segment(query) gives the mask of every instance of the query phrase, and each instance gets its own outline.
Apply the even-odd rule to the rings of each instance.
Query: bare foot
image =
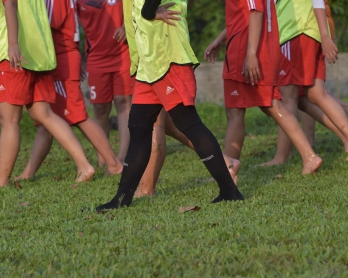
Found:
[[[21,175],[14,178],[14,181],[24,180],[32,178],[34,178],[29,175],[30,174],[25,174],[24,171]]]
[[[225,154],[223,154],[225,162],[232,178],[235,184],[237,185],[238,179],[238,173],[240,169],[241,165],[239,160],[235,159],[234,159],[230,157]]]
[[[141,187],[141,184],[137,189],[134,195],[134,198],[139,198],[147,196],[151,196],[155,195],[155,190],[154,188],[146,189]]]
[[[311,157],[305,160],[304,161],[304,165],[302,170],[302,174],[312,174],[316,172],[319,167],[320,167],[322,163],[322,159],[318,156],[316,155],[312,155]]]
[[[123,169],[123,165],[119,159],[117,158],[115,158],[115,163],[112,165],[108,165],[106,171],[104,172],[104,176],[113,175],[118,175],[122,173]]]
[[[105,168],[106,164],[104,161],[98,161],[98,168]]]
[[[83,171],[79,172],[77,177],[76,180],[77,183],[89,181],[92,179],[95,173],[95,169],[91,166],[89,168]]]
[[[278,165],[285,164],[288,162],[281,159],[273,158],[272,160],[261,164],[255,165],[258,166],[269,166]]]

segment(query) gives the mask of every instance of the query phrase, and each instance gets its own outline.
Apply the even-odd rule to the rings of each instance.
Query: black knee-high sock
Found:
[[[150,158],[151,153],[152,137],[153,125],[162,107],[161,105],[151,105],[133,104],[131,108],[129,119],[130,141],[128,151],[125,159],[124,166],[118,190],[114,198],[110,202],[96,208],[97,212],[99,212],[105,209],[114,209],[119,207],[128,206],[131,204],[135,191],[146,168]]]
[[[210,173],[217,182],[220,189],[220,195],[212,202],[217,202],[225,200],[243,200],[243,197],[234,183],[232,179],[225,163],[221,149],[215,137],[207,127],[203,124],[198,115],[194,106],[184,106],[183,104],[179,104],[169,112],[175,125],[181,132],[185,134],[192,143],[196,152]]]

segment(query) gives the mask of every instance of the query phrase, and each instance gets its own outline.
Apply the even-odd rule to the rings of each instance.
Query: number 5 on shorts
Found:
[[[90,98],[91,100],[95,100],[96,99],[96,95],[95,86],[91,86],[90,89]]]

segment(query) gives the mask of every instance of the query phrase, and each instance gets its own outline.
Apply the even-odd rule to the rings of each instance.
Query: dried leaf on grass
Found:
[[[89,220],[93,218],[93,217],[94,216],[90,215],[86,218],[85,219],[85,220]]]
[[[83,232],[79,232],[79,236],[82,237],[84,236],[84,233]]]
[[[15,180],[14,185],[17,189],[22,190],[23,189],[21,185],[20,185],[18,181],[16,181]]]
[[[197,206],[191,206],[187,207],[179,207],[178,211],[179,213],[191,211],[199,211],[201,208]]]
[[[281,174],[277,174],[275,177],[275,178],[280,179],[282,178],[282,175]]]
[[[54,181],[58,181],[62,179],[62,177],[61,176],[57,176],[53,178]]]
[[[18,204],[18,206],[20,206],[25,207],[29,205],[29,202],[28,201],[23,203]]]
[[[73,188],[77,189],[78,187],[78,185],[76,184],[74,184],[70,187]]]

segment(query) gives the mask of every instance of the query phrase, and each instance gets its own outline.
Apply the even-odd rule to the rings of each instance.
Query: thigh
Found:
[[[8,123],[19,123],[22,116],[23,106],[15,105],[10,104],[6,102],[1,102],[0,105],[0,121],[2,125]]]

